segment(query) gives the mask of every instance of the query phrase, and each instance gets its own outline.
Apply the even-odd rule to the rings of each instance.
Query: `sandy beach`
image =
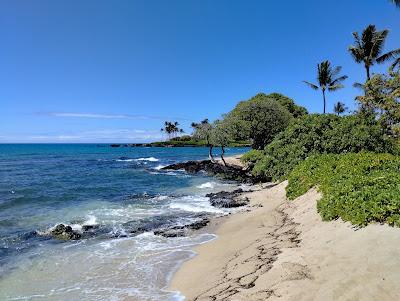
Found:
[[[323,222],[316,209],[316,203],[321,195],[314,189],[293,201],[288,201],[285,196],[286,181],[276,185],[254,186],[254,191],[246,194],[251,201],[248,210],[230,216],[222,221],[215,230],[218,238],[195,249],[198,255],[185,263],[176,273],[171,284],[171,289],[181,292],[189,300],[351,300],[400,300],[400,232],[398,228],[392,228],[386,225],[373,224],[361,229],[354,228],[351,224],[339,220],[331,222]]]

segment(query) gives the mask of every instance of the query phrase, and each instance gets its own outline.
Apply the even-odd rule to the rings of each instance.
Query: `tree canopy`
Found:
[[[228,124],[233,137],[239,140],[248,139],[252,139],[252,147],[256,149],[262,149],[280,132],[286,128],[293,116],[286,107],[281,104],[277,100],[262,93],[261,93],[248,100],[239,102],[233,110],[225,116],[225,120]],[[285,100],[288,105],[290,101]]]

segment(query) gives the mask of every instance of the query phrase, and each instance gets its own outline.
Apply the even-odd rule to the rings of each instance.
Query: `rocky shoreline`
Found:
[[[139,225],[130,231],[130,235],[138,235],[145,232],[152,231],[156,235],[167,237],[180,237],[189,235],[193,231],[199,230],[205,227],[209,224],[212,217],[206,214],[197,216],[197,220],[191,223],[183,225],[170,225],[161,221],[158,224],[156,220],[153,224],[145,225]],[[75,230],[69,225],[61,223],[52,228],[46,235],[59,240],[78,240],[94,236],[97,230],[100,234],[105,231],[98,225],[83,225],[81,230]],[[231,192],[223,191],[215,193],[210,193],[205,196],[209,198],[210,203],[213,207],[220,208],[234,208],[247,206],[249,202],[248,198],[241,195],[245,192],[241,189],[237,189]]]
[[[138,222],[133,225],[129,235],[138,235],[143,233],[152,231],[155,235],[159,235],[165,237],[177,237],[188,236],[194,231],[200,230],[209,224],[213,216],[204,214],[196,215],[194,222],[183,225],[174,225],[167,221],[157,220],[150,223],[142,222]],[[189,173],[195,173],[204,171],[211,175],[219,176],[223,173],[224,179],[235,180],[239,182],[253,183],[254,179],[249,175],[248,171],[238,166],[232,165],[224,166],[220,164],[212,162],[208,160],[202,161],[190,161],[171,165],[163,168],[165,170],[179,170],[183,169]],[[73,229],[70,225],[61,223],[56,225],[47,232],[39,235],[46,236],[59,240],[78,240],[92,237],[97,234],[103,234],[108,231],[99,225],[82,225],[80,230]],[[232,191],[223,191],[206,194],[209,199],[210,205],[217,208],[233,208],[244,207],[249,204],[249,199],[242,194],[246,192],[240,188]]]
[[[261,179],[254,177],[249,169],[242,166],[230,164],[224,165],[219,163],[215,163],[210,160],[206,160],[196,161],[192,160],[194,161],[190,161],[173,164],[162,168],[162,170],[184,170],[189,173],[205,172],[209,175],[214,176],[228,180],[232,180],[237,181],[243,183],[248,183],[252,184],[260,182]]]

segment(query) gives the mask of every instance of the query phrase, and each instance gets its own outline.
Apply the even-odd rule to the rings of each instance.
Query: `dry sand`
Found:
[[[400,300],[400,229],[381,225],[371,225],[362,229],[356,229],[344,221],[322,222],[316,210],[316,203],[320,196],[316,190],[312,190],[303,196],[293,201],[287,201],[285,197],[285,187],[288,183],[284,182],[273,187],[260,189],[247,194],[251,198],[250,210],[230,216],[221,223],[216,230],[218,239],[195,248],[198,255],[184,264],[174,277],[171,288],[181,292],[190,300],[233,300],[238,301],[267,300]]]

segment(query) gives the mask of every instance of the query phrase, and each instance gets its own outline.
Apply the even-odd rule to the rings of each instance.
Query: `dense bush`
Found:
[[[233,110],[224,116],[224,120],[229,126],[233,139],[238,140],[244,140],[251,139],[253,149],[263,149],[276,135],[287,127],[293,116],[285,106],[279,102],[290,104],[290,100],[281,96],[281,102],[262,93],[261,93],[248,100],[239,102]]]
[[[279,93],[273,93],[266,95],[262,93],[261,93],[257,96],[272,99],[278,102],[289,111],[292,115],[295,118],[308,114],[308,113],[307,109],[301,106],[295,104],[295,102],[290,98]]]
[[[331,114],[325,115],[314,114],[312,115],[306,115],[296,119],[265,148],[263,158],[257,161],[253,169],[253,174],[259,177],[276,180],[285,178],[296,165],[311,155],[325,153],[335,153],[333,154],[365,151],[382,152],[393,152],[393,144],[388,137],[384,135],[382,130],[376,121],[355,115],[340,117]]]
[[[400,157],[389,154],[380,154],[361,152],[338,155],[329,154],[312,156],[297,166],[290,174],[288,178],[287,194],[289,198],[293,199],[305,193],[313,186],[318,186],[323,196],[318,202],[317,208],[324,220],[332,220],[339,217],[356,225],[364,226],[373,221],[400,226]]]
[[[241,156],[240,160],[244,163],[254,163],[262,159],[264,155],[264,152],[261,150],[257,150],[253,149],[249,151]]]

